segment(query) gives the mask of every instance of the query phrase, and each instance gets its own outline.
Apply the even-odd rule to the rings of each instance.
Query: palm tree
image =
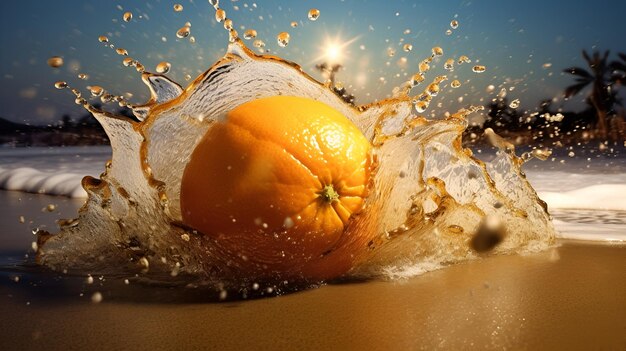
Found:
[[[576,83],[566,88],[565,93],[566,98],[576,95],[589,86],[591,87],[587,101],[595,110],[597,119],[596,130],[600,132],[601,137],[606,138],[607,134],[607,115],[618,101],[617,95],[611,88],[613,81],[611,65],[607,61],[610,52],[606,51],[602,54],[596,50],[591,57],[584,49],[582,54],[590,69],[589,71],[579,67],[571,67],[564,70],[564,72],[574,75]]]

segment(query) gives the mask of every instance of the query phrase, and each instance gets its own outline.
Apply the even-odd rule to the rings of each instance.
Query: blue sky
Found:
[[[626,52],[626,32],[622,20],[626,5],[623,1],[402,1],[313,1],[221,0],[222,6],[241,34],[244,28],[254,28],[271,53],[299,63],[305,71],[319,78],[313,66],[322,61],[325,43],[332,37],[342,41],[355,40],[344,48],[342,63],[346,68],[339,73],[339,80],[356,94],[358,104],[386,97],[394,86],[408,79],[422,59],[428,56],[433,45],[443,47],[445,58],[466,55],[488,68],[484,74],[473,74],[468,66],[457,67],[451,74],[464,83],[460,89],[444,89],[435,102],[441,102],[441,111],[452,110],[470,104],[485,104],[502,88],[507,89],[509,99],[520,99],[522,109],[533,110],[541,99],[557,97],[557,105],[563,104],[559,97],[572,78],[560,72],[568,66],[584,66],[581,49]],[[228,35],[215,20],[213,10],[206,0],[155,1],[50,1],[22,0],[0,2],[0,107],[0,116],[14,121],[41,124],[56,123],[64,113],[76,118],[85,112],[73,104],[72,95],[53,88],[54,81],[65,80],[85,92],[85,85],[100,85],[115,93],[132,92],[131,102],[139,103],[147,98],[147,91],[142,85],[137,73],[121,64],[121,57],[97,41],[99,35],[107,35],[117,47],[122,47],[152,71],[159,61],[165,60],[173,64],[169,76],[185,86],[185,75],[197,76],[225,52]],[[175,32],[187,22],[191,22],[195,44],[176,38]],[[291,35],[291,43],[285,48],[278,47],[275,34],[287,30]],[[46,65],[47,58],[55,55],[64,57],[65,65],[57,70]],[[322,13],[316,22],[309,21],[306,14],[310,8],[317,8]],[[565,108],[579,109],[582,96],[564,104]],[[459,27],[449,36],[445,34],[452,19],[459,21]],[[131,11],[135,17],[129,24],[121,20],[124,11]],[[444,73],[441,60],[428,78]],[[89,74],[89,79],[83,82],[76,77],[78,73]],[[174,12],[174,3],[183,4],[183,12]],[[408,43],[414,47],[411,52],[403,52],[402,46]],[[289,26],[292,20],[300,23],[296,29]],[[387,55],[390,48],[397,52],[392,58]],[[496,87],[494,92],[485,91],[490,84]],[[398,61],[403,57],[407,60],[402,68]]]

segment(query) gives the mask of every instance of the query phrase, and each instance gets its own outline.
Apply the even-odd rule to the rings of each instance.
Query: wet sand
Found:
[[[563,241],[559,247],[538,254],[493,257],[460,264],[402,281],[335,284],[283,296],[242,301],[215,302],[213,297],[202,298],[178,289],[123,284],[117,279],[109,277],[92,285],[69,283],[66,279],[29,277],[27,273],[18,283],[11,279],[21,271],[5,272],[0,276],[0,349],[242,349],[497,349],[626,349],[626,246],[585,244]],[[81,201],[0,191],[0,232],[2,252],[14,252],[33,240],[27,225],[18,223],[18,215],[36,215],[45,220],[61,216],[58,212],[44,214],[40,210],[48,203],[56,203],[69,218]],[[101,291],[104,298],[100,304],[91,303],[93,291]],[[24,236],[16,236],[14,230],[23,230]]]

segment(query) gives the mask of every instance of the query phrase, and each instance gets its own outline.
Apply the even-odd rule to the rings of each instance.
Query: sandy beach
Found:
[[[84,283],[84,277],[61,277],[14,266],[28,249],[33,239],[29,226],[44,224],[50,227],[57,217],[72,217],[82,201],[50,196],[0,191],[3,267],[0,288],[0,312],[3,316],[0,334],[0,349],[207,349],[521,349],[625,349],[626,343],[626,247],[618,245],[563,242],[558,247],[538,254],[494,257],[460,264],[402,281],[376,281],[327,285],[319,288],[277,297],[240,301],[217,302],[216,296],[206,296],[196,289],[156,287],[135,283],[124,285],[122,278],[106,277],[90,285]],[[93,292],[100,292],[104,299],[98,304],[92,302]],[[51,202],[57,206],[53,212],[40,211]],[[25,223],[18,222],[21,215],[25,216]]]

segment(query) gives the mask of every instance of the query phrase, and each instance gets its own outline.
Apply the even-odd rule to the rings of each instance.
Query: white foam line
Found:
[[[539,193],[539,197],[548,203],[549,208],[568,209],[591,209],[614,210],[626,210],[626,184],[600,184],[564,192],[549,192],[545,191]]]
[[[29,167],[23,167],[9,170],[0,168],[0,188],[7,190],[12,190],[53,195],[58,195],[67,196],[73,198],[83,198],[87,196],[86,192],[81,185],[81,181],[84,175],[72,173],[45,173]]]

